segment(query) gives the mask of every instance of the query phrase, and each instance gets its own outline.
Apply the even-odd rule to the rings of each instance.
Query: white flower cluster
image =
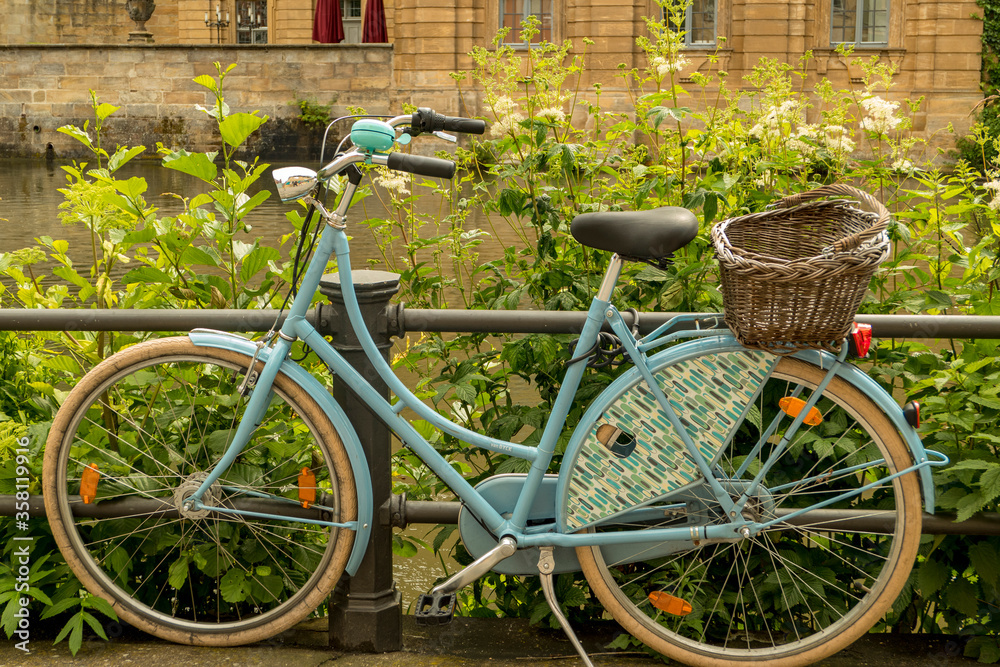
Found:
[[[814,157],[819,148],[824,147],[834,154],[842,157],[852,152],[856,145],[850,138],[847,129],[840,125],[830,125],[821,127],[814,124],[803,124],[798,127],[795,133],[789,140],[788,144],[790,148],[797,151],[807,158]]]
[[[749,134],[760,139],[782,135],[784,123],[793,124],[801,122],[801,106],[799,102],[794,100],[787,100],[779,106],[771,108],[767,113],[763,115],[760,121],[750,129]]]
[[[844,127],[840,125],[829,125],[824,128],[825,132],[823,138],[823,142],[826,147],[837,155],[844,156],[853,152],[855,148],[855,143],[850,137],[849,131]]]
[[[814,124],[805,124],[799,126],[796,130],[795,134],[789,139],[788,144],[789,148],[798,152],[805,157],[809,158],[813,157],[821,144],[817,137],[818,127]]]
[[[903,158],[898,158],[892,163],[891,170],[898,172],[908,172],[912,170],[914,166],[910,160]]]
[[[886,134],[900,125],[902,119],[894,115],[899,106],[899,102],[890,102],[878,96],[874,96],[859,102],[868,115],[861,122],[861,127],[865,130],[881,135]]]
[[[404,173],[396,171],[383,167],[378,167],[374,179],[375,183],[389,191],[390,195],[409,195],[408,178]]]
[[[497,119],[491,126],[490,131],[491,136],[498,138],[518,131],[520,122],[524,120],[524,116],[517,111],[517,104],[510,97],[504,96],[500,96],[495,101],[492,106]]]
[[[557,124],[563,123],[566,119],[566,115],[564,111],[557,107],[546,107],[535,112],[535,118]]]
[[[663,78],[667,76],[671,73],[679,72],[687,66],[690,62],[687,58],[678,55],[668,61],[665,57],[660,56],[654,57],[650,63],[650,68],[657,78]]]
[[[991,209],[995,211],[1000,211],[1000,180],[993,180],[984,184],[983,188],[992,193],[992,197],[988,204]]]

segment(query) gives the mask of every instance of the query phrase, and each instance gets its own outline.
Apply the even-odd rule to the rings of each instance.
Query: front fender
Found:
[[[368,543],[373,523],[373,508],[369,467],[357,434],[342,408],[316,378],[292,360],[288,359],[281,365],[281,371],[305,389],[319,404],[339,434],[349,458],[355,481],[358,506],[358,528],[351,554],[345,569],[348,574],[354,575],[359,567]],[[236,334],[202,330],[189,333],[188,338],[197,346],[218,348],[242,353],[252,357],[258,351],[255,343]],[[265,347],[257,357],[266,363],[270,350]]]

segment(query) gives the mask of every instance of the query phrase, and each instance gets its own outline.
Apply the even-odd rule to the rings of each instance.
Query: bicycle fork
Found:
[[[209,489],[231,466],[246,446],[255,430],[259,427],[262,419],[271,401],[273,383],[290,349],[291,342],[282,336],[275,344],[267,361],[254,382],[253,377],[257,360],[255,355],[246,371],[247,375],[240,387],[241,394],[249,389],[251,393],[236,431],[223,456],[194,492],[182,500],[182,505],[179,509],[184,513],[189,513],[209,510],[267,518],[281,519],[283,517],[239,510],[232,510],[205,504],[204,499]],[[299,519],[308,523],[319,523],[326,525],[330,523]]]

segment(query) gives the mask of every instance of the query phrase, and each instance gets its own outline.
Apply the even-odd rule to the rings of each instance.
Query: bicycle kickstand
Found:
[[[593,667],[593,664],[578,639],[565,616],[562,612],[558,601],[555,595],[553,576],[555,565],[552,546],[540,547],[540,555],[538,566],[542,587],[547,603],[559,622],[565,634],[580,656],[587,667]]]

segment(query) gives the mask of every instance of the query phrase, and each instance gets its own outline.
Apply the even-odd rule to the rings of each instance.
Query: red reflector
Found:
[[[304,508],[309,508],[311,504],[316,503],[316,480],[315,476],[308,467],[303,467],[298,476],[298,492],[300,502]]]
[[[866,358],[870,349],[872,338],[872,325],[854,322],[851,333],[851,337],[854,344],[854,349],[858,358]]]
[[[920,405],[917,401],[910,401],[903,408],[904,417],[908,424],[917,429],[921,424]]]
[[[693,609],[689,603],[681,598],[674,596],[662,591],[653,591],[647,596],[653,606],[671,615],[682,616],[689,614]]]
[[[82,472],[81,481],[80,494],[85,504],[91,504],[96,497],[97,487],[100,476],[97,464],[88,464]]]

